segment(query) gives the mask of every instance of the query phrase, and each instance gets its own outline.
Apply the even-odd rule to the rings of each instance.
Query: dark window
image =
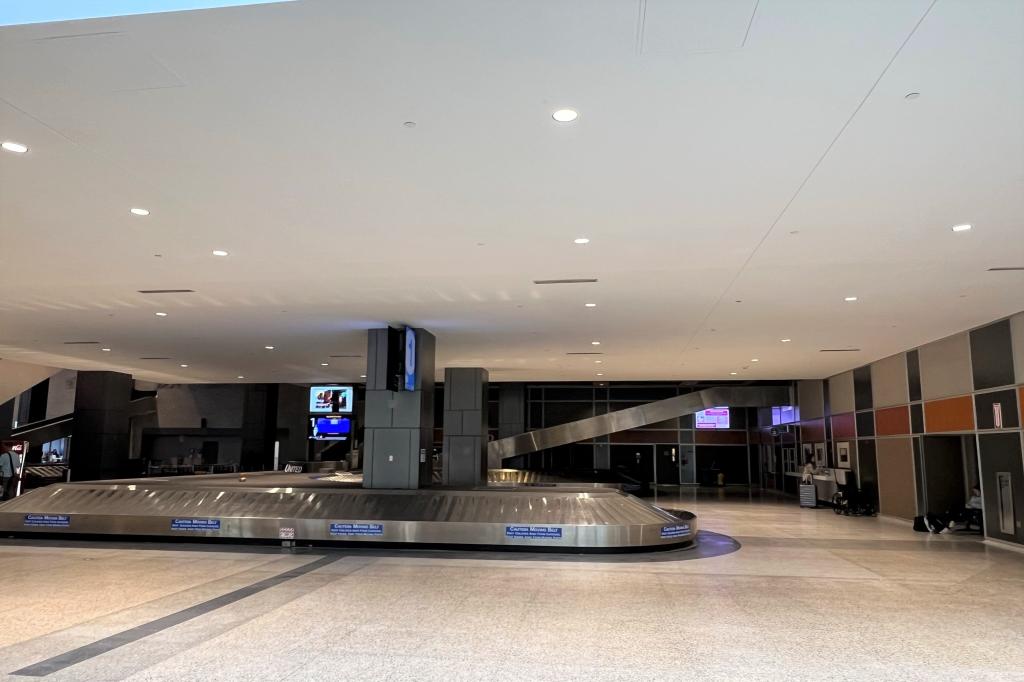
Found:
[[[854,370],[855,410],[859,411],[862,410],[872,408],[873,404],[870,366],[864,366]]]
[[[911,433],[920,434],[924,432],[923,408],[921,403],[910,404]]]
[[[921,390],[920,371],[919,355],[917,349],[906,353],[906,360],[909,389],[909,398],[911,402],[922,400]]]
[[[1014,384],[1013,356],[1010,325],[1007,319],[970,332],[970,344],[974,384],[975,389],[983,389]]]

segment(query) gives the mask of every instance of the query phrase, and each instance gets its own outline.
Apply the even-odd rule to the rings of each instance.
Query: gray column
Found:
[[[413,489],[431,485],[431,446],[433,441],[434,399],[435,338],[429,331],[417,328],[416,360],[417,372],[415,391],[388,391],[387,385],[388,329],[369,330],[367,361],[367,383],[364,424],[364,438],[363,487],[368,488],[394,488]]]
[[[138,474],[129,461],[129,403],[131,395],[131,375],[105,371],[80,371],[78,377],[76,388],[72,446],[70,461],[72,475],[75,480],[109,479]]]
[[[444,429],[442,461],[444,485],[469,487],[486,485],[488,425],[487,421],[488,371],[482,368],[446,368],[444,392]]]

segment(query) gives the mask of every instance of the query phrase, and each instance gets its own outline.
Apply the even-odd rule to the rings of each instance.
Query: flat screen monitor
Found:
[[[309,400],[309,412],[323,414],[352,413],[354,401],[353,386],[311,386]]]
[[[315,416],[310,418],[310,434],[309,438],[315,440],[347,440],[351,434],[352,424],[350,417],[334,416]]]
[[[63,464],[67,462],[68,438],[66,437],[43,443],[41,455],[41,464]]]
[[[714,407],[696,413],[695,418],[695,424],[698,429],[730,429],[730,416],[728,407]]]
[[[403,389],[407,391],[412,391],[416,390],[416,379],[417,369],[416,365],[417,353],[416,345],[417,341],[415,329],[406,326],[404,333],[404,376]]]

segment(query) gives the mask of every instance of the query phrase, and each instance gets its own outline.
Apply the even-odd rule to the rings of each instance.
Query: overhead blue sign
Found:
[[[70,516],[66,515],[27,514],[26,514],[24,518],[24,526],[31,527],[47,527],[66,528],[70,526]]]
[[[679,525],[665,526],[661,528],[661,538],[674,538],[683,537],[690,534],[690,528],[689,524],[677,524]]]
[[[349,523],[330,523],[329,533],[333,536],[383,536],[383,524]]]
[[[511,538],[540,539],[562,539],[562,527],[546,526],[506,526],[505,533],[506,537]]]
[[[221,521],[218,519],[206,519],[202,518],[196,519],[192,518],[188,519],[180,519],[176,518],[171,520],[171,530],[176,531],[219,531],[221,527]]]

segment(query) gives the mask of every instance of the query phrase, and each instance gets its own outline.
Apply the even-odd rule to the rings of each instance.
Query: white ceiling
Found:
[[[28,155],[0,152],[0,357],[25,362],[85,369],[110,368],[155,381],[312,381],[357,379],[366,360],[327,356],[365,353],[365,329],[396,321],[426,327],[438,336],[438,366],[481,365],[495,380],[603,380],[808,378],[825,376],[1024,309],[1024,272],[987,273],[989,266],[1024,264],[1024,3],[1015,0],[859,0],[819,2],[796,0],[332,1],[299,2],[2,28],[0,32],[0,137],[30,144]],[[598,284],[535,286],[532,279],[597,277]],[[574,124],[555,124],[550,112],[566,105],[582,113]],[[137,289],[190,288],[196,294],[144,296]],[[565,352],[591,350],[598,339],[604,364]],[[113,351],[63,343],[94,339]],[[860,347],[858,353],[819,353],[833,347]],[[153,212],[144,219],[128,214],[135,205]],[[950,232],[961,221],[976,226],[970,233]]]

